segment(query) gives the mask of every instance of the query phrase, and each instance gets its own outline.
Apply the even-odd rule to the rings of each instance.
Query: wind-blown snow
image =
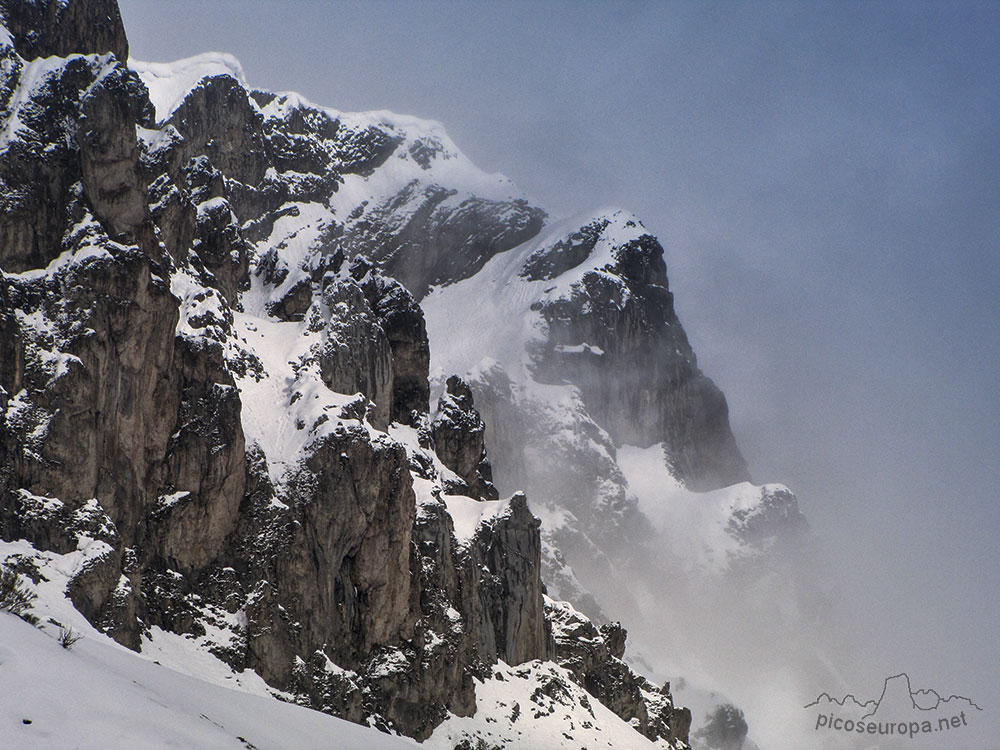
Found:
[[[704,493],[690,491],[672,475],[666,464],[663,444],[658,443],[646,448],[624,445],[617,449],[617,463],[625,475],[630,489],[638,500],[639,508],[651,522],[660,539],[659,547],[677,552],[679,564],[683,564],[689,572],[722,573],[733,559],[746,551],[741,543],[729,530],[734,511],[750,511],[759,506],[763,492],[788,489],[781,485],[773,484],[760,486],[745,482]]]
[[[587,272],[614,263],[613,248],[642,235],[646,231],[638,219],[628,212],[612,209],[592,215],[580,216],[551,224],[534,238],[507,252],[496,255],[473,277],[434,290],[422,301],[432,353],[431,373],[468,373],[484,363],[484,359],[495,360],[516,381],[526,385],[530,380],[525,345],[540,339],[543,323],[540,314],[531,308],[535,303],[552,301],[568,294]],[[609,224],[586,260],[553,279],[530,280],[519,275],[520,269],[537,250],[553,245],[596,218],[608,218]],[[456,330],[462,330],[462,336],[451,335]]]

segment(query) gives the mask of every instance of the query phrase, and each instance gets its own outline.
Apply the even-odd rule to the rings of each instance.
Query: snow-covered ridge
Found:
[[[363,178],[375,188],[364,199],[375,202],[396,192],[412,179],[428,180],[481,197],[499,200],[524,197],[521,191],[505,175],[485,173],[473,164],[455,144],[440,122],[382,110],[363,112],[347,112],[315,104],[297,92],[281,92],[259,109],[264,117],[285,117],[291,110],[306,109],[322,112],[349,130],[358,131],[377,128],[400,140],[397,156],[381,169],[377,175]],[[155,108],[157,121],[163,123],[168,119],[191,91],[207,78],[223,75],[231,76],[246,89],[250,89],[242,66],[234,56],[225,53],[211,52],[168,63],[153,63],[130,58],[129,65],[146,85]],[[360,203],[347,185],[353,207]]]
[[[553,222],[534,238],[511,250],[493,257],[474,277],[435,290],[422,301],[432,346],[432,373],[471,372],[495,362],[519,381],[530,382],[528,346],[541,338],[541,319],[537,312],[537,304],[562,298],[587,274],[616,262],[614,249],[646,233],[642,223],[631,212],[610,208]],[[521,271],[529,258],[573,234],[581,227],[595,221],[608,221],[596,244],[583,261],[554,279],[531,280],[523,277]],[[449,335],[454,330],[462,330],[463,336]]]
[[[166,121],[187,95],[204,78],[222,75],[233,76],[243,87],[247,85],[245,74],[239,61],[232,54],[217,52],[209,52],[168,63],[148,62],[130,58],[127,65],[137,73],[149,91],[150,100],[155,108],[157,121],[161,123]]]
[[[305,109],[324,112],[331,120],[339,121],[343,127],[353,131],[363,131],[369,128],[382,130],[401,141],[395,160],[391,160],[379,170],[379,174],[368,176],[364,180],[392,184],[396,189],[381,191],[386,196],[399,190],[412,179],[427,180],[431,174],[432,179],[442,185],[481,197],[499,200],[524,197],[522,193],[510,179],[499,173],[490,174],[482,171],[460,150],[439,121],[382,110],[351,112],[316,104],[297,92],[279,92],[274,99],[260,108],[263,116],[284,118],[290,110]]]

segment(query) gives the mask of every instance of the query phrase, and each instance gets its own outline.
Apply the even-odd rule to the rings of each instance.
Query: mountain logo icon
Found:
[[[890,735],[912,737],[921,734],[955,730],[969,726],[969,721],[982,709],[971,698],[951,693],[945,698],[938,690],[925,688],[914,690],[909,675],[904,672],[885,678],[879,697],[862,700],[852,693],[836,698],[825,692],[803,707],[807,709],[816,709],[816,730],[833,730],[868,735]]]

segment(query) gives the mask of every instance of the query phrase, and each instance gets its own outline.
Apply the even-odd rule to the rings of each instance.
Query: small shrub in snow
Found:
[[[10,612],[29,621],[38,621],[28,611],[36,597],[35,593],[28,589],[19,575],[13,570],[0,566],[0,608]]]
[[[82,634],[75,631],[72,627],[66,628],[61,626],[57,640],[64,649],[71,649],[77,642],[83,638]]]

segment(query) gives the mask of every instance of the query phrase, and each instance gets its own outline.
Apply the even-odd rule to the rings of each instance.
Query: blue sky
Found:
[[[134,56],[163,61],[214,49],[235,53],[255,86],[300,92],[316,102],[347,110],[385,108],[441,120],[462,149],[485,170],[505,172],[541,205],[560,215],[612,204],[635,210],[664,244],[679,312],[705,370],[728,394],[735,429],[756,479],[789,483],[841,571],[873,671],[923,668],[926,681],[945,681],[1000,705],[998,533],[1000,528],[1000,321],[1000,4],[967,2],[765,3],[589,2],[273,2],[121,0]]]

